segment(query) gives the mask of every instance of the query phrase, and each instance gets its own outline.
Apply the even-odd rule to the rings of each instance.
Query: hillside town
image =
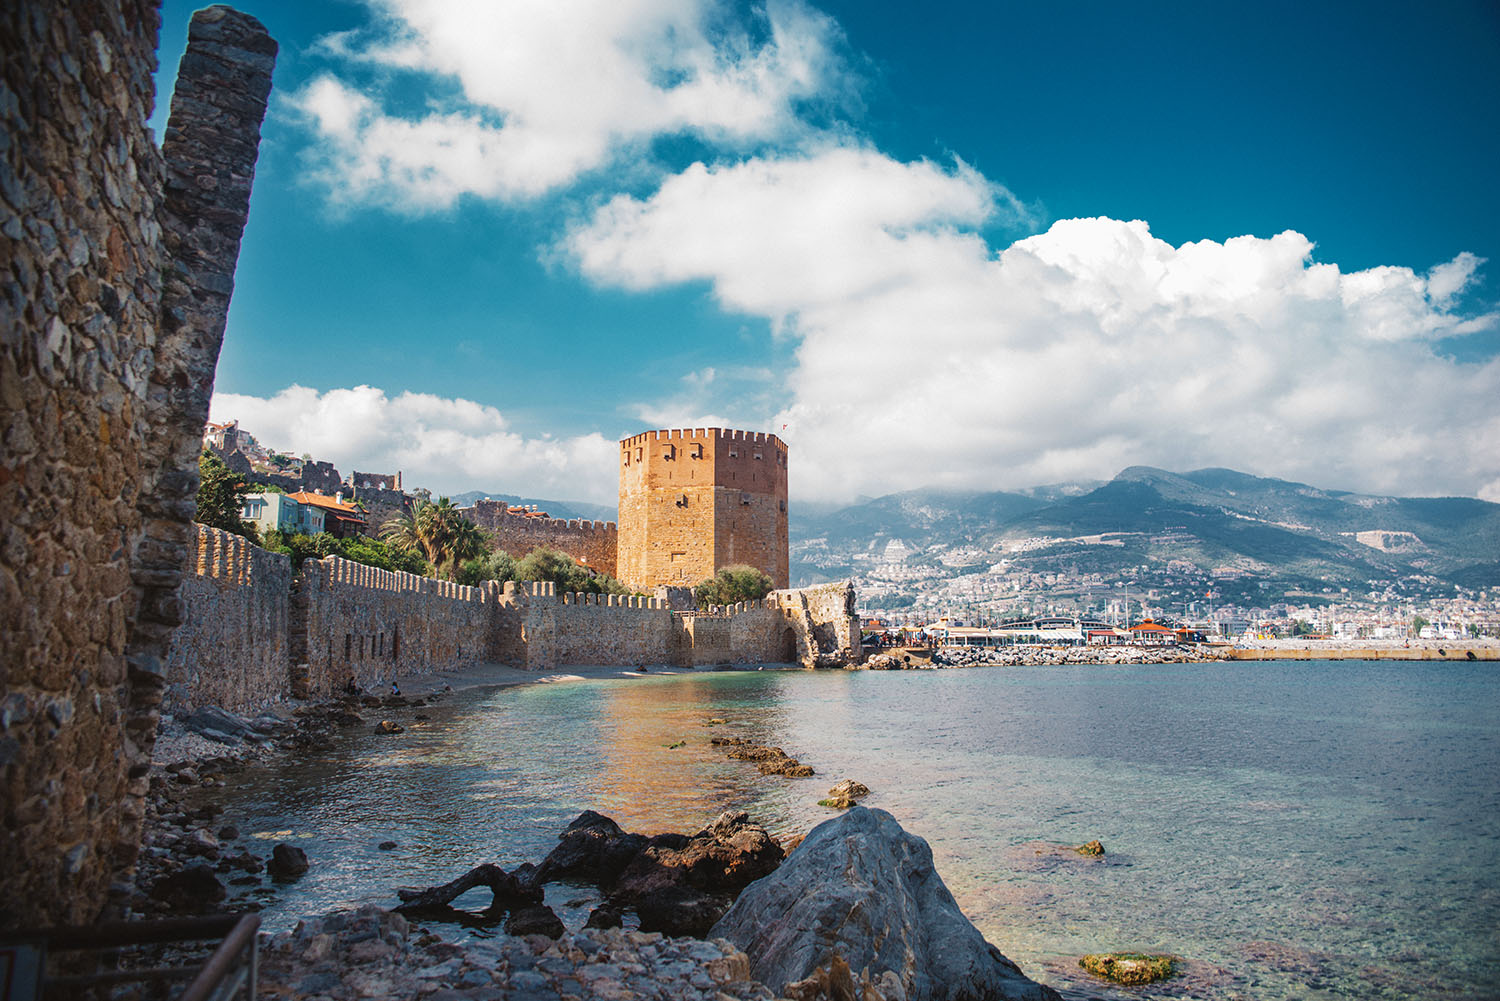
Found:
[[[1500,637],[1500,588],[1477,590],[1440,586],[1433,579],[1421,577],[1369,581],[1365,591],[1329,586],[1265,603],[1244,600],[1246,579],[1254,586],[1254,573],[1234,566],[1205,571],[1185,560],[1133,566],[1118,573],[1036,570],[1017,557],[1025,545],[998,552],[938,545],[919,552],[894,539],[875,553],[854,555],[856,570],[851,577],[867,619],[939,633],[948,626],[989,627],[1043,617],[1062,617],[1126,628],[1143,621],[1168,622],[1215,637],[1247,643],[1294,636],[1341,642],[1469,639],[1481,636]],[[800,541],[802,560],[817,547]],[[1226,596],[1226,582],[1240,582],[1232,597]],[[1053,541],[1037,539],[1032,549]]]

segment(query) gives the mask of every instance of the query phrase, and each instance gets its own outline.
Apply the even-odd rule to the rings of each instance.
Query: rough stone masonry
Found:
[[[123,895],[136,856],[166,648],[183,611],[178,591],[188,562],[199,445],[223,332],[276,48],[259,22],[226,7],[211,7],[194,15],[163,149],[158,151],[145,124],[152,110],[159,13],[153,0],[59,0],[0,6],[0,339],[0,634],[0,859],[0,928],[92,921]]]

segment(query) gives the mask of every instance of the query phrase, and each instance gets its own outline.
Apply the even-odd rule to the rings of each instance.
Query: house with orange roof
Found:
[[[336,537],[345,538],[360,534],[366,526],[367,522],[360,509],[353,504],[344,501],[342,491],[331,497],[317,493],[304,491],[287,495],[293,500],[300,504],[313,506],[323,511],[325,529]]]

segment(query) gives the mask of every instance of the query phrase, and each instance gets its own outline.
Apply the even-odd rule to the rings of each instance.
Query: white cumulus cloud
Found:
[[[618,196],[569,233],[563,245],[595,282],[638,289],[703,280],[726,307],[771,318],[800,341],[783,411],[765,416],[767,426],[788,425],[797,493],[820,498],[882,493],[910,483],[996,489],[1111,475],[1128,464],[1146,463],[1178,470],[1213,465],[1369,491],[1475,493],[1500,475],[1500,360],[1461,365],[1434,353],[1433,340],[1494,326],[1496,316],[1463,317],[1450,310],[1481,262],[1466,254],[1423,275],[1397,266],[1350,272],[1314,260],[1312,242],[1297,232],[1171,245],[1153,236],[1146,222],[1102,218],[1065,220],[996,252],[976,230],[1015,209],[1008,194],[961,164],[901,163],[868,149],[831,148],[815,154],[689,168],[646,199]]]
[[[407,392],[392,396],[366,385],[324,391],[293,385],[268,398],[217,392],[211,400],[210,417],[215,422],[236,419],[266,447],[332,462],[346,477],[355,469],[368,472],[402,472],[405,484],[428,487],[439,495],[478,489],[611,504],[617,496],[616,443],[596,433],[569,438],[527,437],[511,429],[499,409],[471,401]]]
[[[531,197],[564,185],[659,136],[687,134],[728,146],[785,138],[805,130],[796,110],[800,102],[841,87],[835,23],[795,0],[775,0],[749,10],[721,0],[470,0],[367,0],[377,16],[370,29],[326,38],[322,51],[340,61],[340,72],[320,75],[290,96],[290,106],[303,115],[317,134],[317,174],[340,201],[380,203],[418,211],[446,207],[462,194],[503,199]],[[417,113],[397,111],[394,93],[405,71],[430,84],[436,77],[456,83],[457,95],[449,101],[433,99]],[[376,83],[355,83],[362,69],[377,69]]]

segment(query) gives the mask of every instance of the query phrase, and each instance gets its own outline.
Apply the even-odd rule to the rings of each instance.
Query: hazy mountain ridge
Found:
[[[792,524],[794,579],[817,580],[853,571],[894,537],[932,564],[944,549],[967,548],[1041,572],[1114,574],[1131,567],[1179,562],[1226,577],[1244,576],[1278,581],[1287,588],[1334,586],[1361,590],[1368,581],[1425,575],[1470,588],[1500,584],[1500,505],[1470,498],[1400,498],[1330,490],[1218,468],[1179,473],[1141,466],[1127,468],[1106,484],[1071,496],[1058,492],[1050,504],[1024,492],[964,493],[916,490],[877,499]]]

